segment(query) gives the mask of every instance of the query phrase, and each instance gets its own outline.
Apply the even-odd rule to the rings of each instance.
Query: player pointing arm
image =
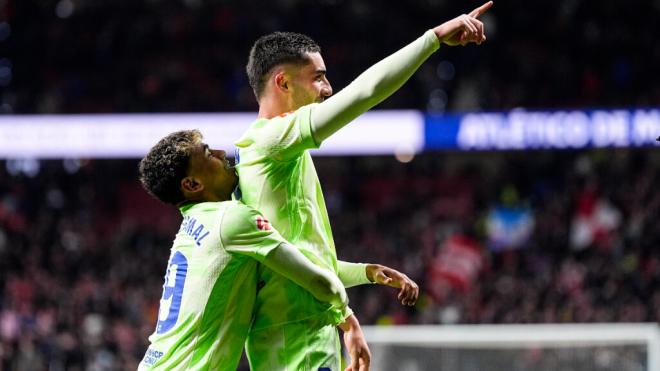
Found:
[[[483,25],[477,18],[491,6],[493,2],[488,2],[468,14],[457,17],[427,32],[417,40],[368,69],[347,87],[334,96],[326,75],[326,68],[318,45],[308,36],[287,32],[276,32],[259,38],[251,49],[247,67],[248,78],[259,104],[258,118],[235,144],[241,161],[237,166],[243,202],[263,212],[284,237],[316,264],[336,272],[346,287],[371,281],[400,288],[399,300],[408,305],[414,303],[419,289],[408,277],[392,269],[377,265],[363,265],[338,261],[322,190],[309,149],[318,148],[322,142],[342,127],[396,91],[441,44],[452,45],[483,42],[485,38]],[[246,353],[252,367],[258,370],[275,367],[294,369],[337,369],[339,362],[333,354],[339,353],[337,331],[322,320],[327,307],[303,299],[307,294],[298,287],[273,277],[267,269],[260,274],[268,280],[257,296],[257,318],[248,337]],[[368,369],[370,355],[355,316],[349,316],[347,323],[353,324],[344,335],[352,358],[349,369]],[[278,309],[283,299],[267,294],[276,288],[284,288],[289,297],[301,298],[290,312]],[[304,332],[306,328],[324,336],[291,339],[287,334]]]
[[[349,85],[341,91],[316,107],[312,112],[311,122],[314,139],[319,143],[323,141],[344,126],[366,111],[379,103],[399,89],[429,56],[437,50],[442,43],[449,45],[464,45],[468,43],[480,43],[486,40],[483,24],[477,18],[491,7],[493,2],[489,1],[473,11],[468,15],[461,15],[430,30],[415,41],[369,68],[359,76]]]
[[[318,144],[361,114],[379,103],[400,88],[429,56],[443,43],[451,46],[464,45],[471,42],[479,44],[486,40],[483,23],[477,19],[492,6],[493,2],[489,1],[466,15],[461,15],[430,30],[417,40],[373,66],[362,74],[349,86],[320,104],[311,113],[312,134]],[[418,286],[404,274],[390,268],[375,264],[369,264],[365,268],[368,281],[348,282],[342,277],[358,275],[361,268],[348,262],[339,261],[339,276],[346,287],[369,282],[400,288],[398,299],[405,305],[414,305],[418,296]]]

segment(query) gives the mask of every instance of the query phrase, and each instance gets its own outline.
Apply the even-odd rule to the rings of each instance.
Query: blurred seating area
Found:
[[[396,290],[368,285],[349,289],[351,304],[363,324],[660,322],[660,153],[657,149],[607,149],[584,151],[423,153],[405,165],[388,156],[325,158],[316,159],[340,260],[382,263],[401,270],[418,282],[423,295],[413,309],[396,303]],[[0,114],[253,111],[258,108],[244,72],[250,46],[259,36],[277,30],[306,32],[320,44],[335,93],[366,68],[422,34],[427,29],[479,5],[480,1],[414,0],[382,3],[361,0],[273,1],[163,0],[0,0]],[[155,325],[169,248],[180,219],[177,210],[150,199],[136,181],[136,160],[41,160],[0,160],[0,371],[135,370]],[[629,0],[625,2],[560,0],[550,3],[498,0],[484,17],[489,41],[481,46],[442,48],[396,93],[377,109],[414,109],[431,113],[535,109],[660,107],[660,39],[660,1]]]
[[[402,270],[418,282],[423,294],[414,309],[397,304],[394,289],[370,285],[349,289],[351,304],[363,324],[543,323],[633,322],[660,321],[660,196],[656,186],[660,180],[660,152],[645,150],[601,150],[585,152],[427,153],[404,165],[390,157],[320,158],[316,161],[333,227],[338,256],[343,260],[381,263]],[[34,162],[4,161],[0,169],[0,370],[102,370],[135,369],[146,348],[146,339],[154,329],[169,246],[180,221],[177,209],[159,204],[140,189],[136,179],[136,160],[45,161]]]
[[[244,72],[249,49],[258,36],[277,30],[302,32],[311,35],[322,47],[330,81],[337,92],[366,68],[416,38],[426,30],[482,4],[478,1],[415,0],[382,4],[368,1],[322,0],[312,2],[292,0],[249,1],[179,0],[9,0],[0,2],[0,113],[63,113],[256,111],[256,103]],[[559,0],[550,5],[523,1],[500,1],[484,17],[489,41],[481,46],[444,48],[430,59],[403,89],[382,104],[379,108],[411,108],[434,112],[536,108],[653,106],[660,104],[660,81],[655,67],[660,57],[660,7],[657,2],[637,0],[618,2]]]

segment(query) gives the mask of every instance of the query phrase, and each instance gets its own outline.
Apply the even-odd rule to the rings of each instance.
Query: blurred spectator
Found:
[[[339,257],[349,261],[375,261],[403,270],[427,290],[415,308],[398,306],[391,289],[364,286],[349,290],[352,306],[363,324],[448,323],[628,322],[660,320],[660,153],[646,150],[601,150],[586,152],[522,152],[476,154],[423,154],[405,166],[388,157],[324,158],[315,162],[324,188]],[[309,2],[287,0],[227,2],[203,0],[0,0],[0,113],[256,111],[256,103],[244,73],[249,47],[258,36],[278,29],[307,33],[319,42],[336,92],[365,68],[447,18],[479,4],[436,0],[379,3],[364,1],[328,0]],[[146,348],[146,339],[155,326],[171,235],[179,223],[179,215],[150,199],[137,185],[134,161],[78,161],[26,161],[19,170],[12,161],[0,162],[0,370],[104,370],[135,369]],[[612,2],[560,0],[547,7],[524,1],[498,2],[485,18],[489,42],[479,47],[447,48],[434,55],[398,93],[378,108],[414,108],[432,112],[557,107],[660,106],[660,75],[656,73],[660,52],[660,8],[657,1]],[[458,249],[470,267],[457,281],[445,280],[453,268],[444,261],[455,238],[466,238],[475,254]]]
[[[276,30],[306,32],[322,46],[330,80],[336,91],[345,86],[365,68],[446,19],[474,8],[482,1],[464,2],[416,0],[383,4],[367,1],[325,0],[312,2],[285,0],[268,1],[154,0],[8,0],[0,2],[0,112],[45,113],[213,111],[256,111],[256,103],[244,72],[250,46],[259,36]],[[660,8],[655,1],[616,2],[557,0],[550,7],[524,1],[500,1],[484,17],[489,41],[480,47],[443,48],[398,93],[381,104],[380,108],[417,108],[431,112],[556,107],[648,106],[660,104],[660,77],[655,73],[660,54]]]
[[[420,303],[414,308],[401,307],[394,298],[396,291],[381,287],[359,287],[349,290],[352,306],[364,324],[596,322],[660,321],[660,195],[653,186],[660,181],[660,152],[644,150],[600,150],[588,152],[536,152],[423,154],[407,165],[388,157],[319,158],[317,169],[325,187],[339,257],[345,260],[380,262],[405,271],[424,288]],[[59,161],[40,161],[37,172],[9,174],[7,161],[0,166],[0,367],[4,370],[102,370],[135,369],[146,348],[146,340],[155,325],[171,235],[179,224],[179,216],[153,200],[140,188],[135,177],[135,161],[83,161],[75,172]],[[519,249],[488,249],[493,235],[487,224],[494,205],[510,205],[512,188],[536,221]],[[578,249],[572,246],[574,217],[602,201],[607,199],[611,224]]]

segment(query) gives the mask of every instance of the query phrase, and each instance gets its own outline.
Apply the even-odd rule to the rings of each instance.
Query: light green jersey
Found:
[[[240,189],[243,202],[263,212],[277,230],[313,262],[338,274],[336,254],[329,221],[319,181],[308,149],[318,148],[320,142],[398,89],[439,46],[439,41],[433,30],[428,30],[424,35],[366,70],[344,89],[321,104],[310,104],[293,112],[269,119],[257,119],[236,143]],[[255,308],[256,318],[248,337],[247,353],[251,366],[257,370],[295,370],[338,369],[337,363],[327,368],[325,361],[315,361],[310,354],[316,352],[328,355],[334,351],[332,344],[306,338],[314,331],[321,331],[329,327],[323,316],[328,311],[329,305],[320,303],[301,288],[261,266],[260,280],[265,284],[257,294]],[[303,341],[300,340],[300,332],[307,328]],[[296,336],[297,344],[290,345],[292,336]],[[325,334],[336,336],[336,330]],[[312,135],[313,131],[318,143]]]
[[[257,211],[237,201],[207,202],[181,207],[183,220],[172,246],[164,284],[156,330],[149,338],[151,344],[139,366],[139,370],[236,370],[251,322],[257,290],[257,266],[268,253],[285,241]]]
[[[320,184],[311,156],[307,150],[319,147],[312,137],[310,118],[312,109],[317,105],[313,104],[271,119],[257,119],[236,143],[240,192],[243,202],[262,212],[285,239],[295,246],[314,263],[337,273],[337,259],[330,225]],[[259,330],[264,328],[326,315],[331,306],[320,302],[305,290],[263,266],[260,276],[263,286],[257,294],[253,330]]]

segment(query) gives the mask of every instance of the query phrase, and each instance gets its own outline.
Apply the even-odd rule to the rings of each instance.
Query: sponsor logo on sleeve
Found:
[[[264,231],[268,231],[272,229],[272,228],[268,220],[261,216],[257,216],[256,219],[256,224],[258,229]]]

